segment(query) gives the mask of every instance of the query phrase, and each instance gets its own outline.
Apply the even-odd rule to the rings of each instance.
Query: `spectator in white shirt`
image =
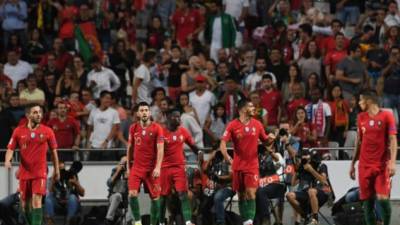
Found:
[[[28,63],[19,59],[19,54],[14,50],[10,50],[7,55],[7,62],[4,66],[4,73],[8,75],[12,81],[13,89],[17,89],[17,83],[21,80],[23,80],[28,77],[29,74],[33,73],[33,69],[31,65]]]
[[[35,75],[32,74],[28,76],[27,81],[27,88],[22,91],[21,92],[19,96],[20,100],[20,104],[24,106],[24,105],[33,104],[39,104],[43,106],[45,102],[45,95],[43,91],[37,87],[37,81]]]
[[[271,75],[273,84],[276,85],[276,78],[274,74],[266,71],[267,64],[265,58],[264,58],[261,57],[256,59],[256,63],[255,68],[256,66],[256,71],[253,73],[248,75],[246,79],[245,80],[245,87],[248,92],[251,92],[260,89],[261,81],[263,76],[267,74]]]
[[[391,1],[388,6],[388,10],[387,15],[384,20],[385,24],[389,27],[394,26],[399,26],[400,24],[400,19],[398,6],[396,1]]]
[[[155,59],[156,53],[153,51],[146,51],[143,56],[143,61],[139,67],[135,70],[134,75],[132,93],[132,104],[135,105],[135,104],[143,101],[144,102],[148,102],[146,103],[151,104],[151,99],[150,94],[152,90],[151,80],[150,67],[155,64]]]
[[[89,118],[87,123],[88,127],[87,138],[89,141],[87,145],[88,148],[101,149],[107,149],[112,148],[114,138],[117,133],[120,122],[119,116],[117,111],[111,107],[112,97],[112,93],[106,91],[102,91],[100,95],[100,106],[90,112]],[[106,156],[108,160],[113,160],[110,156],[110,154],[96,154],[97,157],[92,158],[97,158],[100,156]],[[84,159],[87,160],[88,155],[84,155]]]
[[[195,79],[196,83],[196,89],[189,94],[190,103],[196,111],[198,115],[201,128],[202,127],[203,127],[206,119],[212,109],[210,108],[216,104],[216,99],[214,94],[208,90],[207,89],[207,78],[202,75],[198,75]]]
[[[92,90],[94,99],[98,99],[99,97],[101,92],[104,91],[114,92],[115,91],[120,87],[121,83],[118,77],[111,69],[103,67],[100,58],[99,58],[95,56],[92,60],[92,67],[93,69],[88,73],[87,80],[87,87],[88,87]]]
[[[249,5],[249,0],[223,0],[223,4],[225,7],[225,13],[229,14],[233,17],[234,17],[236,21],[240,28],[244,27],[244,20],[248,13],[249,8],[250,4]]]

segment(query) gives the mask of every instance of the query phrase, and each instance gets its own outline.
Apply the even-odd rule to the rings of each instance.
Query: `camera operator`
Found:
[[[203,163],[202,166],[203,173],[205,173],[207,178],[206,186],[203,191],[204,197],[201,208],[202,224],[215,224],[220,225],[225,224],[225,214],[224,201],[229,198],[233,197],[235,194],[231,187],[232,175],[232,171],[231,166],[228,161],[225,160],[221,152],[218,150],[211,153],[209,160]],[[215,221],[209,221],[212,216],[209,212],[213,205],[214,207]]]
[[[127,159],[124,155],[120,160],[118,165],[114,168],[111,173],[111,177],[107,181],[107,185],[109,188],[109,194],[108,198],[110,204],[106,216],[105,225],[113,224],[117,210],[123,202],[125,208],[128,208],[128,202],[127,204],[128,194],[127,178],[126,169],[126,163]],[[126,221],[130,221],[133,219],[130,210],[126,210]]]
[[[51,180],[50,188],[45,200],[45,216],[48,224],[54,224],[55,209],[66,209],[66,225],[73,225],[77,223],[77,216],[80,206],[79,198],[84,196],[85,190],[81,185],[78,178],[78,174],[82,168],[82,164],[76,161],[72,163],[69,170],[65,170],[65,163],[60,161],[59,165],[60,171],[60,181]]]
[[[284,172],[284,160],[281,154],[277,150],[277,141],[268,146],[258,145],[259,171],[260,176],[259,183],[259,187],[256,193],[256,215],[254,223],[256,225],[270,225],[270,213],[269,204],[271,199],[278,199],[280,200],[284,198],[286,188],[284,184],[284,180],[283,176]],[[275,220],[275,224],[282,224],[282,213],[277,213]]]
[[[298,184],[298,191],[294,192],[290,192],[286,195],[289,202],[296,212],[306,219],[309,210],[311,209],[311,220],[309,224],[314,225],[318,224],[318,213],[319,209],[328,199],[332,191],[328,177],[328,169],[326,165],[321,163],[320,153],[319,155],[317,151],[302,150],[301,161],[297,168],[297,172],[293,178],[292,185]],[[297,218],[296,224],[300,224]]]

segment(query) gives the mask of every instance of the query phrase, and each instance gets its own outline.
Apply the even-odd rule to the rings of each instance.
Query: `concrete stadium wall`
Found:
[[[112,168],[117,164],[104,162],[100,163],[89,162],[84,164],[82,171],[79,174],[79,178],[82,185],[86,190],[86,194],[83,200],[105,200],[108,194],[106,182],[110,175]],[[351,187],[357,186],[357,182],[350,179],[348,174],[350,161],[326,161],[331,182],[336,195],[337,199],[344,195]],[[10,193],[14,193],[17,188],[17,181],[14,175],[15,170],[18,168],[18,165],[14,165],[11,171],[7,171],[1,163],[0,170],[0,198],[2,198]],[[397,174],[393,177],[392,184],[393,185],[391,194],[391,198],[395,200],[400,200],[400,162],[397,163]],[[51,167],[49,171],[53,171]]]

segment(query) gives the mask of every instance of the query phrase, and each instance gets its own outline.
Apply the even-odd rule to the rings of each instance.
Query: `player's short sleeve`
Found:
[[[49,128],[48,131],[48,143],[51,149],[53,150],[57,149],[58,145],[57,147],[57,143],[55,135],[52,129]]]
[[[18,128],[14,130],[9,142],[7,146],[7,149],[11,150],[15,150],[17,146],[18,138],[20,135],[18,134],[19,129]]]
[[[163,144],[164,142],[165,136],[164,138],[164,133],[162,127],[158,124],[157,123],[155,127],[156,131],[156,140],[157,144]]]
[[[387,120],[386,118],[387,124],[387,131],[389,135],[396,135],[397,133],[397,129],[395,120],[394,116],[392,112],[386,112],[387,117],[386,115]]]
[[[228,124],[221,138],[221,140],[226,142],[230,141],[232,134],[232,122]]]
[[[188,130],[183,127],[181,127],[181,131],[184,138],[185,142],[186,143],[190,145],[195,145],[195,143],[192,137],[189,132]]]

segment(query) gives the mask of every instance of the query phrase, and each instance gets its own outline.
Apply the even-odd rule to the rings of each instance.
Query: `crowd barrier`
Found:
[[[85,201],[101,201],[107,199],[108,191],[106,183],[111,174],[111,170],[119,163],[116,161],[83,161],[83,168],[79,175],[79,179],[82,185],[86,190],[83,199]],[[329,160],[331,161],[323,161],[328,167],[329,176],[337,199],[344,195],[351,187],[357,186],[357,181],[354,181],[349,178],[349,168],[351,161],[347,160]],[[0,168],[0,198],[1,198],[16,191],[18,182],[14,175],[19,165],[17,161],[13,162],[11,170],[6,170],[3,163],[4,159],[1,159]],[[392,187],[391,198],[394,200],[400,200],[400,161],[397,161],[397,174],[392,179]],[[327,150],[331,151],[346,150],[353,150],[349,148],[337,148],[333,149],[327,148],[318,148],[317,150]],[[188,160],[188,166],[197,166],[196,162],[193,160]],[[88,150],[82,149],[81,151],[111,151],[109,150]],[[50,175],[52,171],[52,166],[50,162],[49,167]],[[123,149],[113,149],[112,151],[126,151]],[[204,149],[206,154],[209,149]],[[69,150],[59,150],[62,151],[71,151]],[[68,162],[67,162],[67,169],[69,164]],[[207,154],[205,156],[207,159]]]

